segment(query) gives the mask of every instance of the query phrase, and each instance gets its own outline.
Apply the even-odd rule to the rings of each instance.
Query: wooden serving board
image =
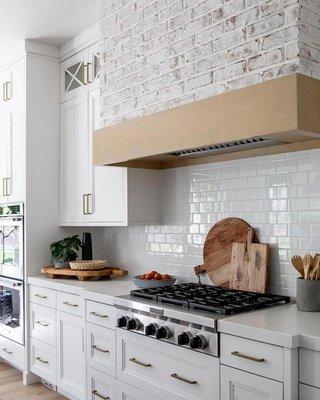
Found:
[[[227,218],[220,221],[213,226],[208,233],[204,245],[203,255],[204,263],[205,264],[195,267],[195,273],[200,274],[206,272],[209,277],[215,286],[229,287],[231,264],[231,260],[232,246],[234,242],[246,243],[248,230],[252,227],[245,221],[238,218]],[[258,242],[257,238],[254,234],[254,242]]]
[[[87,281],[93,278],[97,278],[104,279],[110,278],[111,275],[120,276],[126,276],[128,273],[128,271],[118,268],[114,267],[108,267],[104,269],[100,270],[88,270],[82,271],[78,270],[74,270],[70,268],[56,268],[53,266],[49,266],[41,268],[41,274],[47,274],[48,277],[53,279],[56,278],[66,278],[77,277],[81,281]]]
[[[267,289],[268,277],[268,268],[269,248],[269,244],[258,244],[252,243],[253,234],[253,230],[249,230],[248,234],[247,243],[233,243],[232,251],[230,281],[230,288],[233,289],[248,291],[260,293],[265,293]]]

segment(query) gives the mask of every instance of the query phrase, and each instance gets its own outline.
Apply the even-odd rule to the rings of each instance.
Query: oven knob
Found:
[[[160,327],[156,329],[156,331],[155,335],[157,339],[166,339],[170,338],[171,334],[171,333],[170,329],[166,326],[160,326]]]
[[[186,332],[186,331],[178,335],[177,341],[179,346],[183,346],[188,345],[190,340],[191,336],[190,332]]]
[[[129,330],[138,330],[140,326],[140,323],[138,319],[134,318],[131,318],[127,320],[126,324],[126,328]]]
[[[158,327],[158,325],[154,323],[152,323],[148,324],[145,328],[145,335],[148,336],[154,336],[156,333],[156,331]]]
[[[121,328],[122,328],[126,327],[127,323],[127,317],[125,316],[120,317],[117,321],[117,326]]]
[[[204,349],[206,346],[207,348],[207,342],[204,336],[200,334],[193,336],[190,340],[189,344],[191,349]]]

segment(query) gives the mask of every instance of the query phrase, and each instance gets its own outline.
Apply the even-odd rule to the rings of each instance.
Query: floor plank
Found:
[[[4,363],[0,363],[0,400],[67,400],[65,397],[47,388],[43,384],[39,383],[27,386],[23,385],[21,372],[8,365]]]

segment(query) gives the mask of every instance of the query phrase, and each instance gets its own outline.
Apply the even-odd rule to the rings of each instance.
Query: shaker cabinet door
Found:
[[[88,74],[89,74],[87,61],[88,57],[88,50],[84,50],[71,57],[64,61],[60,65],[60,101],[62,102],[81,95],[87,92],[88,79],[90,79]]]
[[[57,382],[58,390],[62,393],[68,394],[80,400],[85,400],[85,356],[84,333],[83,318],[59,311],[57,313]]]
[[[283,400],[283,384],[279,382],[248,373],[232,368],[224,366],[221,366],[221,400]]]
[[[60,110],[60,205],[60,221],[62,224],[73,223],[79,223],[84,219],[86,210],[85,200],[83,195],[85,190],[87,167],[88,161],[86,157],[87,153],[87,132],[88,128],[87,105],[87,95],[85,94],[62,104]]]

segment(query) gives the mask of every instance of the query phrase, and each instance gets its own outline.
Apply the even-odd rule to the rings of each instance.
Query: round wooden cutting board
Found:
[[[232,248],[233,242],[242,243],[246,243],[248,230],[251,226],[244,220],[237,218],[227,218],[220,221],[213,226],[208,233],[205,241],[203,253],[204,264],[196,268],[199,273],[206,272],[209,277],[215,286],[220,286],[229,287]],[[256,235],[254,235],[253,242],[258,242]]]

